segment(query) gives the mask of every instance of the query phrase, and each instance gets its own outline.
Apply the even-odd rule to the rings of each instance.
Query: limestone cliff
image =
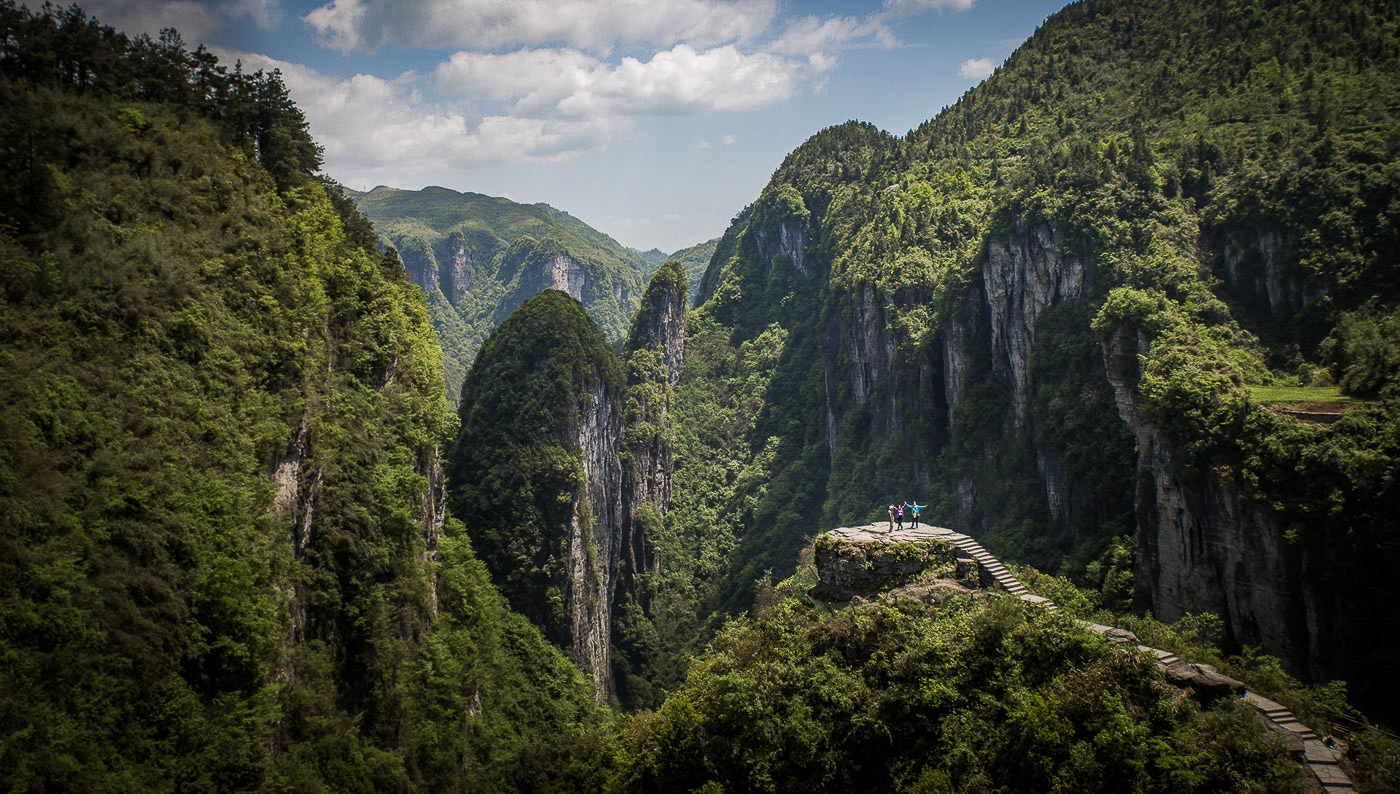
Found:
[[[620,367],[597,327],[578,302],[562,292],[550,289],[526,301],[485,343],[463,386],[460,434],[450,458],[451,511],[463,520],[489,569],[514,608],[540,625],[551,640],[566,650],[592,682],[595,698],[602,702],[610,693],[611,611],[623,538],[622,470],[618,454],[622,426],[624,383]]]
[[[627,563],[628,590],[640,600],[645,598],[635,579],[645,573],[659,574],[649,532],[654,533],[671,505],[674,459],[671,400],[680,377],[684,351],[688,282],[681,265],[673,260],[663,264],[647,287],[633,321],[623,355],[628,385],[627,414],[622,445],[624,472],[622,497],[625,511],[625,559]]]

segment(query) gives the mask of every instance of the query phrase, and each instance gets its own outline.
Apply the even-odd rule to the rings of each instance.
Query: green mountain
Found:
[[[705,242],[679,250],[667,257],[668,260],[676,261],[681,264],[688,278],[690,286],[689,299],[693,305],[699,293],[703,276],[719,244],[719,237]]]
[[[524,205],[504,199],[434,187],[411,192],[381,186],[366,193],[350,193],[386,242],[396,247],[413,281],[425,291],[444,355],[444,367],[449,400],[455,405],[467,369],[486,336],[528,298],[546,289],[560,289],[581,302],[611,341],[624,335],[650,266],[641,254],[625,247],[568,214],[544,204]]]
[[[647,251],[639,251],[636,249],[629,249],[636,253],[653,269],[658,267],[666,261],[668,257],[664,251],[654,248]]]
[[[855,122],[820,132],[792,153],[714,246],[692,311],[684,262],[663,262],[642,291],[645,261],[558,211],[436,189],[348,195],[316,174],[320,153],[278,76],[230,71],[171,35],[132,40],[70,9],[33,11],[0,0],[0,785],[11,791],[1300,791],[1299,765],[1245,703],[1177,685],[1136,642],[1221,667],[1321,731],[1361,713],[1395,715],[1395,586],[1400,478],[1400,202],[1400,11],[1386,3],[1084,0],[1055,15],[987,81],[903,139]],[[868,521],[906,497],[927,503],[933,521],[978,536],[1062,613],[962,581],[940,591],[917,581],[843,604],[812,589],[816,553],[839,554],[821,528]],[[1358,728],[1341,766],[1365,793],[1400,786],[1394,737]],[[478,347],[452,420],[436,326]],[[356,205],[403,207],[386,249]],[[1131,627],[1117,647],[1075,620]],[[889,542],[881,553],[904,565],[921,556],[915,543]],[[597,319],[610,295],[619,317]]]
[[[72,9],[31,12],[6,1],[0,14],[0,292],[0,789],[19,791],[441,790],[535,788],[566,741],[597,718],[580,672],[499,596],[457,520],[446,517],[439,454],[454,429],[443,392],[441,358],[421,292],[336,187],[311,177],[320,155],[277,75],[226,70],[203,49],[190,53],[173,37],[131,40]]]
[[[1220,615],[1227,647],[1261,646],[1311,681],[1339,678],[1376,714],[1400,714],[1395,688],[1384,675],[1400,658],[1398,618],[1374,609],[1398,596],[1390,571],[1400,562],[1400,386],[1400,274],[1393,255],[1399,249],[1400,25],[1393,3],[1087,2],[1055,14],[990,78],[902,139],[857,122],[821,131],[786,158],[762,193],[720,239],[690,323],[678,400],[675,520],[709,539],[695,563],[726,547],[730,579],[712,591],[720,614],[749,604],[754,581],[791,570],[812,531],[877,518],[888,502],[914,497],[931,505],[932,521],[980,536],[995,552],[1102,588],[1104,602],[1173,620],[1200,611]]]

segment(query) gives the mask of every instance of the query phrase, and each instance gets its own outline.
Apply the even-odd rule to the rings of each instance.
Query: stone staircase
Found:
[[[1033,594],[996,558],[988,552],[973,538],[946,528],[927,526],[889,532],[877,524],[860,527],[843,527],[830,532],[844,539],[880,542],[916,542],[929,539],[942,539],[951,542],[955,549],[975,561],[982,585],[995,584],[1012,595],[1052,612],[1059,612],[1060,608],[1052,600]],[[1245,690],[1242,698],[1257,709],[1272,729],[1282,733],[1295,756],[1305,764],[1327,794],[1341,794],[1355,791],[1354,786],[1340,766],[1342,752],[1330,746],[1285,707],[1256,693]],[[1119,645],[1132,644],[1137,650],[1155,657],[1157,664],[1164,670],[1183,661],[1173,653],[1137,643],[1132,633],[1119,628],[1077,620],[1079,625]]]

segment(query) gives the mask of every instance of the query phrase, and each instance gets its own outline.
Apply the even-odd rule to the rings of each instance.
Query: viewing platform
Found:
[[[814,540],[814,561],[819,581],[808,593],[825,600],[848,600],[855,596],[872,594],[930,574],[985,589],[996,587],[1053,613],[1060,609],[1052,600],[1033,594],[973,538],[947,528],[924,524],[891,530],[886,522],[829,530]],[[1189,663],[1171,652],[1142,645],[1131,631],[1075,619],[1075,623],[1121,647],[1150,655],[1162,670],[1166,681],[1209,701],[1222,697],[1241,697],[1261,714],[1267,726],[1282,735],[1297,761],[1313,775],[1320,790],[1332,794],[1354,791],[1354,786],[1340,766],[1342,752],[1299,721],[1286,707],[1245,689],[1243,683],[1223,675],[1210,665]]]

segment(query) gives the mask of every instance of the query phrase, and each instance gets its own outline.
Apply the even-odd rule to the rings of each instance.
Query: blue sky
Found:
[[[434,185],[554,205],[635,248],[673,250],[720,235],[733,215],[756,197],[784,156],[821,128],[859,118],[899,135],[933,116],[1001,63],[1064,0],[873,0],[847,3],[783,0],[349,0],[294,2],[279,0],[98,0],[84,5],[102,21],[132,33],[176,26],[188,44],[204,43],[230,63],[238,57],[250,68],[279,68],[325,152],[325,172],[350,187]]]

